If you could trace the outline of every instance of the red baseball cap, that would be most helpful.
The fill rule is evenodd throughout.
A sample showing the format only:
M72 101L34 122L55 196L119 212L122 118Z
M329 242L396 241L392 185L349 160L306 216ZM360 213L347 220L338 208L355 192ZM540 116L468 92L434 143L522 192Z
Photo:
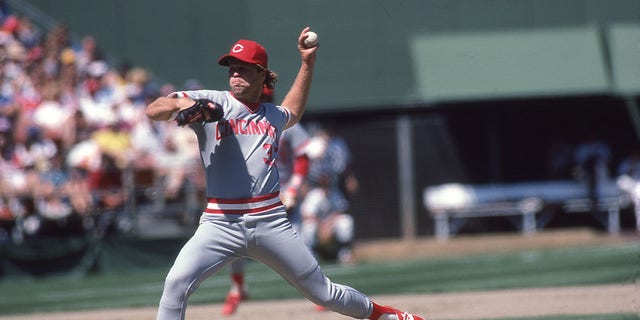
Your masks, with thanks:
M222 56L218 59L218 64L224 66L228 66L230 58L234 58L244 62L255 64L259 65L265 68L269 67L268 66L268 57L265 48L261 45L254 41L241 39L234 44L230 49L229 53Z

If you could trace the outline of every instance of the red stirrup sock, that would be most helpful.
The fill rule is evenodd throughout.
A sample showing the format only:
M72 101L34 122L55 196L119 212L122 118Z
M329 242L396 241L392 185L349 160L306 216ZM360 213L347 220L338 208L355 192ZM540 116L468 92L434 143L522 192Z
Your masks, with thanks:
M386 313L390 313L395 314L395 310L389 307L379 305L376 303L372 301L373 310L369 318L368 319L372 320L376 320L381 316Z
M244 274L242 273L235 273L231 275L231 278L234 283L238 285L239 288L242 288L244 284Z

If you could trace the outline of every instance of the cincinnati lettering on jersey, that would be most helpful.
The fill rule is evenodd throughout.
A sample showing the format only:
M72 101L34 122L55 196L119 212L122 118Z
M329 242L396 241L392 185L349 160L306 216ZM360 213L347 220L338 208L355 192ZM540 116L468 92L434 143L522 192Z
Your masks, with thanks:
M243 119L229 119L226 121L218 121L216 128L216 140L220 140L226 136L235 135L267 135L275 139L276 139L276 133L277 129L265 120L256 121Z

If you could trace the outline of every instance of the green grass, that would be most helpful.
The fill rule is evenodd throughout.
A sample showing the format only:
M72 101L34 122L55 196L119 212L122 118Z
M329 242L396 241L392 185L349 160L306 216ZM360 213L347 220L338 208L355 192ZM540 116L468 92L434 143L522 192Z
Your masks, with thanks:
M323 270L334 281L352 286L368 294L427 293L537 287L625 283L632 283L638 278L640 269L640 251L637 243L559 249L537 250L512 253L476 255L471 256L441 259L421 259L382 263L372 263L350 266L323 265ZM166 268L126 272L93 274L85 277L62 277L7 279L0 282L0 314L7 314L86 309L143 306L154 306L158 304ZM275 273L260 263L248 263L247 282L250 287L253 300L300 298L300 294ZM229 281L226 272L207 280L190 299L191 304L218 302L222 301L228 289ZM612 315L605 317L579 317L588 320L612 319L621 320L639 319L633 315ZM525 319L566 320L579 319L574 317L546 317Z

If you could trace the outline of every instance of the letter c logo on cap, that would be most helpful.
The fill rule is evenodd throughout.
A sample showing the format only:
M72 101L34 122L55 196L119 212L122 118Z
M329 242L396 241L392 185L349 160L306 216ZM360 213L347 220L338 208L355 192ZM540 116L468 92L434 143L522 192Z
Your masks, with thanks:
M244 50L244 49L243 45L239 44L237 44L232 48L232 52L234 53L238 53Z

